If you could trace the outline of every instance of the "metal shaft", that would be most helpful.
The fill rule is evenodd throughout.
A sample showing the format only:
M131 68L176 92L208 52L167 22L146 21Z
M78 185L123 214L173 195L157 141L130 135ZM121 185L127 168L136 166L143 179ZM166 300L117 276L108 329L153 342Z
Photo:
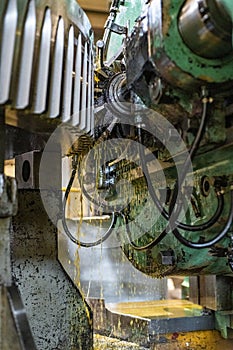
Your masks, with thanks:
M179 30L182 38L186 44L193 52L202 57L213 59L220 58L232 53L232 32L233 14L232 3L228 0L187 0L184 5L180 13L179 22Z

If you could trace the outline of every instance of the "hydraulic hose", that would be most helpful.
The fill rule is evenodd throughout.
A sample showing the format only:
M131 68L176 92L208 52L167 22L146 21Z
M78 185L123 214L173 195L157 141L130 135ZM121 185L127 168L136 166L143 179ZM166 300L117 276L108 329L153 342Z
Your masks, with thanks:
M197 249L209 248L214 245L218 243L227 233L231 227L233 220L233 190L231 189L230 193L231 199L229 213L227 221L222 231L213 238L205 242L197 243L188 240L183 237L176 228L173 231L174 236L184 245L190 248Z
M176 223L178 227L181 227L187 231L197 232L199 231L203 231L214 225L220 216L223 210L224 204L224 198L222 193L218 193L217 195L218 201L218 205L217 209L215 213L208 221L204 223L199 225L191 226L180 223ZM138 251L144 251L152 248L162 241L162 239L166 236L167 232L167 228L163 230L161 234L155 239L146 245L144 246L138 246L134 243L132 242L131 237L131 233L129 228L129 224L128 220L122 212L121 215L124 219L126 224L126 232L128 240L128 242L131 246L133 248ZM147 234L146 232L145 235Z
M139 151L142 168L144 174L147 182L148 190L153 201L163 217L167 220L171 220L171 213L173 212L179 191L178 188L180 189L187 173L191 161L192 161L199 146L202 136L206 121L207 113L207 106L208 100L205 96L202 101L203 105L203 109L202 113L201 122L196 136L192 145L190 149L189 156L187 157L183 167L182 173L180 174L179 183L177 181L174 189L173 196L169 210L170 214L166 211L156 194L154 190L152 182L150 177L145 159L145 155L143 147L139 147ZM193 226L179 222L178 220L175 220L174 226L184 230L193 232L198 231L202 231L214 225L219 218L223 210L224 204L224 199L222 193L216 192L218 203L217 208L213 216L206 222L202 224ZM141 132L142 131L138 130L139 136L139 143L141 138ZM179 211L182 209L180 207Z
M126 216L121 212L120 214L125 222L126 229L126 233L129 245L135 250L138 251L145 251L149 249L151 249L162 241L162 240L167 234L167 228L166 228L161 232L157 238L147 244L143 246L137 246L131 239L131 233L129 228L129 224Z
M74 180L77 170L78 164L78 160L76 159L73 163L73 168L69 182L65 192L64 200L63 200L62 221L63 227L66 234L72 242L82 247L88 248L100 245L102 243L107 240L107 239L111 234L115 226L117 217L113 211L111 215L112 219L109 227L107 230L101 238L93 242L83 242L78 239L75 237L73 235L70 231L67 225L65 214L66 210L67 199L68 199Z
M197 225L193 225L193 226L180 222L177 219L175 222L176 227L177 227L184 230L193 232L206 230L215 224L221 215L223 210L224 204L224 197L222 193L218 191L216 191L217 202L218 202L216 210L212 217L207 221L204 223ZM163 206L156 194L154 190L152 182L150 177L145 159L145 155L144 150L141 146L139 150L140 154L140 159L142 167L143 172L147 183L148 190L153 201L163 217L167 220L171 219L169 214Z
M148 182L148 189L153 200L163 215L169 220L169 224L156 239L144 246L138 247L130 240L130 244L135 250L145 250L150 249L158 244L171 229L176 238L184 245L190 248L197 249L201 249L208 248L219 242L226 234L232 225L233 217L233 190L231 190L231 201L229 213L227 221L222 231L213 238L205 242L193 242L184 238L178 231L177 227L179 227L189 231L200 231L211 227L221 215L224 205L223 195L217 191L218 206L216 211L212 218L203 224L195 226L190 226L176 221L182 207L179 203L174 212L174 208L183 182L187 173L189 159L187 158L184 164L183 170L181 174L179 183L176 182L172 203L169 211L173 216L173 220L171 223L171 218L162 206L153 188L152 182L151 182L147 167L144 160L144 154L140 154L144 174ZM203 109L201 121L197 135L190 150L189 156L192 161L199 146L204 129L207 113L207 99L204 97L203 104ZM126 226L127 230L127 234L129 238L129 229L127 224ZM140 147L140 152L143 152L142 147ZM139 132L139 140L141 136Z
M161 240L165 238L169 231L172 231L176 237L183 238L176 227L177 219L183 206L180 203L175 207L179 194L181 187L186 176L189 168L190 161L192 161L199 146L205 127L207 115L207 105L209 101L205 95L207 94L204 88L202 92L203 97L202 101L203 107L200 125L197 133L189 152L189 154L184 163L183 169L180 175L179 181L176 182L171 203L169 210L169 222L166 228L151 242L145 246L141 247L137 246L132 242L130 242L134 249L143 250L150 249L158 244ZM145 157L143 149L141 145L142 141L141 128L140 130L140 126L138 129L139 151L141 161L144 174L147 180L151 184L148 188L153 201L159 208L162 214L164 213L164 209L156 195L151 182L148 170L146 164L144 162ZM218 218L219 213L219 209L215 213ZM221 200L220 210L222 207L223 202ZM197 248L206 248L200 244L201 245ZM193 244L195 245L197 243L190 242L188 243ZM126 225L126 229L129 230L128 225ZM212 225L212 219L208 221L210 221ZM129 233L129 231L126 232Z

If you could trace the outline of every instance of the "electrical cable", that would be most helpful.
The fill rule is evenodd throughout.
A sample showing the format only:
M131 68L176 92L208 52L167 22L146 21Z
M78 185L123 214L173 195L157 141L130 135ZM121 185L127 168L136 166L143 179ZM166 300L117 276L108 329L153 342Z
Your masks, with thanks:
M178 220L174 223L177 227L187 231L195 232L199 231L203 231L213 226L217 221L221 215L224 207L224 196L220 191L216 191L217 203L217 207L215 212L211 218L207 221L203 223L196 225L191 225L180 222ZM142 168L150 195L151 195L152 199L156 205L162 216L168 221L170 217L169 214L166 210L162 205L154 190L146 164L144 150L141 146L139 151L144 153L140 153L140 157ZM85 186L82 186L82 191L84 196L92 203L100 208L104 208L105 204L100 202L96 200L86 191ZM110 210L114 211L114 207L108 204L107 206ZM79 170L78 175L79 180L82 178Z
M78 172L78 178L81 185L82 192L83 194L86 198L89 201L97 207L99 208L97 209L102 208L104 210L109 210L113 212L116 207L116 205L105 204L103 201L101 202L97 200L89 194L85 187L82 183L81 178L82 176L80 172L81 169L79 169ZM107 192L111 189L110 188L105 192L109 193Z
M62 221L63 227L66 234L72 242L82 247L88 248L96 246L102 243L107 240L107 239L111 234L115 226L117 217L113 211L112 213L112 219L109 227L102 237L96 241L92 242L83 242L78 239L75 237L73 235L70 231L67 225L65 214L66 210L67 199L68 199L74 180L77 170L78 164L78 160L76 159L73 163L73 168L69 182L65 192L64 201L63 199Z

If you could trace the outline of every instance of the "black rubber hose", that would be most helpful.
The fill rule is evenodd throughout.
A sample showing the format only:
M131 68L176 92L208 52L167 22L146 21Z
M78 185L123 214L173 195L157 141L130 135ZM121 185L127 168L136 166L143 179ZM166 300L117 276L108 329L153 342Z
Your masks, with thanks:
M225 226L221 233L217 235L212 239L206 242L201 243L197 243L190 241L186 239L181 235L177 229L173 229L173 233L175 236L181 243L190 248L199 249L208 248L212 246L221 240L226 234L230 228L231 224L232 224L233 212L233 191L231 191L231 207L226 225ZM144 246L137 246L131 239L131 233L129 229L128 222L125 216L121 213L121 215L124 219L126 223L126 230L128 241L128 242L133 249L137 251L144 251L152 248L162 241L162 240L166 235L169 231L168 227L166 227L158 237Z
M136 250L143 250L150 249L157 245L161 240L165 238L169 231L172 231L176 228L172 228L176 222L182 208L181 204L177 205L175 212L174 210L175 204L177 200L178 195L188 170L190 162L193 158L198 148L204 131L207 115L207 106L208 100L205 96L202 101L203 105L203 109L202 114L200 125L194 141L190 149L189 154L184 163L183 169L180 177L180 181L176 183L175 190L173 193L172 204L170 208L170 212L172 216L172 221L170 216L168 226L159 234L160 235L147 245L142 247L136 246L134 243L130 242L131 246ZM139 127L136 129L138 130L139 152L142 163L144 160L144 153L142 145L142 141L141 128ZM144 170L147 172L143 174L147 177L145 178L150 181L150 177L148 172L147 165ZM179 236L179 232L177 228L175 233ZM126 229L129 230L128 225L126 225ZM153 192L156 196L154 190L152 185ZM158 201L155 201L156 206ZM175 192L175 198L173 197ZM163 212L163 207L161 207L161 208Z
M180 222L177 219L175 222L175 226L184 230L193 232L202 231L203 231L209 228L215 224L221 215L224 207L224 197L222 193L218 192L216 192L217 200L218 202L216 210L212 217L206 222L198 225L193 225L193 226ZM154 190L153 186L148 170L145 159L145 155L143 147L140 146L139 150L140 154L140 159L142 167L142 168L150 195L153 201L163 217L167 220L171 219L169 214L165 209L157 196Z
M108 229L100 239L96 241L92 242L83 242L79 240L75 237L73 235L70 231L67 225L65 216L67 200L69 196L77 170L78 163L77 159L73 164L73 168L71 176L68 185L66 189L64 198L63 203L62 218L62 222L64 230L66 234L72 242L82 247L88 248L92 247L97 246L107 240L107 239L111 234L115 226L117 217L116 216L114 212L112 212L112 218L111 223Z
M189 154L185 161L183 166L182 171L178 180L175 184L173 193L169 209L169 214L170 216L169 221L169 225L171 229L176 228L176 222L180 213L182 206L180 199L179 201L181 190L181 188L188 171L190 162L193 161L194 157L199 146L205 129L205 127L207 116L207 105L209 100L206 96L206 91L204 87L202 90L202 106L203 106L201 119L199 127L195 138L189 151ZM177 207L175 208L176 203L178 203Z
M181 186L187 173L187 168L188 170L190 162L193 158L198 148L202 135L206 120L207 110L207 100L203 104L203 108L201 121L199 129L195 139L189 153L189 155L184 164L181 176L180 177L180 185L177 181L175 187L172 206L174 207L177 197L178 187L182 187ZM221 215L223 210L224 204L224 198L222 194L218 192L216 192L218 203L217 208L215 212L211 218L206 222L201 224L192 226L178 221L177 219L175 222L175 226L184 230L194 232L203 231L209 228L215 224ZM152 182L150 177L145 159L145 155L143 147L140 146L139 149L140 159L142 167L143 172L145 177L150 195L153 201L163 217L167 220L170 220L170 216L161 203L154 190ZM142 131L138 130L139 134ZM141 138L141 136L138 137Z
M0 174L4 174L4 170L5 152L5 143L6 139L5 134L5 111L1 106L0 108Z
M86 198L88 200L93 204L97 206L99 208L100 208L104 209L105 205L105 204L99 202L89 195L89 194L86 190L84 185L81 184L82 183L81 178L82 176L79 170L78 171L78 177L79 181L81 185L82 192L83 194ZM112 206L108 206L108 207L110 210L114 208Z
M225 226L222 231L213 238L208 241L204 242L198 243L193 242L186 239L181 235L177 229L173 229L173 233L178 240L184 245L190 248L197 249L209 248L216 244L222 239L223 239L231 227L231 226L233 222L233 190L231 190L230 195L231 195L231 199L229 213L227 221Z
M221 193L216 191L217 201L218 202L216 210L212 217L206 222L198 225L189 225L178 221L174 222L177 227L187 231L194 232L206 230L215 224L221 215L223 210L224 204L224 197ZM169 220L170 216L161 203L155 192L151 181L146 162L145 158L144 148L140 147L139 151L142 168L145 178L149 192L153 200L161 214L166 220ZM89 195L84 186L82 186L82 191L85 197L92 203L100 208L104 208L105 206L104 204L97 201ZM107 208L114 212L114 206L107 205ZM78 170L78 177L81 184L81 175ZM140 132L140 130L137 131Z
M135 250L138 251L145 251L149 249L151 249L162 241L162 239L166 236L169 231L167 233L167 228L166 228L161 232L157 238L150 242L146 245L142 246L137 246L131 239L131 233L129 227L128 221L124 214L122 213L119 214L123 217L123 218L125 222L126 230L127 237L129 245ZM146 234L147 233L143 234L146 235Z

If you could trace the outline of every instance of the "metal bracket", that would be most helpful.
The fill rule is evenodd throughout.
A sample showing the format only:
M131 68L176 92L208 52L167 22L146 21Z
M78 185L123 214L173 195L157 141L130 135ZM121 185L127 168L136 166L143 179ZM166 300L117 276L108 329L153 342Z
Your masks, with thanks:
M122 26L117 24L113 22L110 25L109 22L106 26L106 29L107 27L110 31L120 35L124 35L122 34L126 35L127 33L127 27Z

